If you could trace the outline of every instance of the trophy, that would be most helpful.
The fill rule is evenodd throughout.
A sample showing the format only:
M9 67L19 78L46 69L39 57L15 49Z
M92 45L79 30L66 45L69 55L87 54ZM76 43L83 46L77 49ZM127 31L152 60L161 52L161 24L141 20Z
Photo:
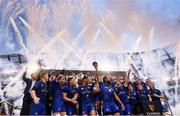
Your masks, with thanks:
M99 81L98 70L98 64L95 60L92 64L95 69L96 77L96 84L98 85ZM100 87L98 87L98 88L99 88Z
M92 64L95 69L97 70L98 66L98 64L95 60Z

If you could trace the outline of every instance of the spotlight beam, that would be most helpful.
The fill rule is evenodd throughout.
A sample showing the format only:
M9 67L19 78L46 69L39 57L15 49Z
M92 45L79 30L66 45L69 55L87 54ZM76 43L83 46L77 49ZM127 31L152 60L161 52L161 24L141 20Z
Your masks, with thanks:
M38 53L39 54L49 49L49 47L56 43L58 40L59 42L61 38L62 40L61 36L65 34L64 33L68 30L67 29L63 29L63 30L59 32L52 38L51 38L49 42L46 43L48 44L46 44L42 47Z
M83 64L84 62L87 66L87 62L83 61L81 56L77 53L75 49L64 40L62 39L59 40L69 49L73 52L80 61L82 61Z
M85 53L82 57L83 62L84 61L88 54L90 50L90 49L95 43L99 35L100 31L99 28L96 33L90 43L89 43ZM83 66L82 63L81 66ZM90 67L89 64L88 66Z
M42 39L40 35L36 32L34 28L30 25L21 17L19 17L19 18L25 26L32 34L33 35L38 38L38 39L40 43L38 44L43 45L46 43L43 41L42 40ZM53 61L56 61L55 57L52 57L56 54L52 51L47 53L51 53L47 56ZM36 56L38 60L40 54L40 53L39 52ZM29 61L30 59L31 61L30 57L31 56L27 57ZM42 47L40 50L41 52ZM39 51L39 50L38 49L38 51Z
M100 25L105 31L114 42L118 41L117 40L115 36L114 37L114 33L113 35L112 32L105 26L106 25L101 22L98 22Z
M40 42L39 44L41 45L45 44L44 43L41 38L40 36L31 25L28 24L27 21L26 21L21 17L19 15L19 18L24 25L25 25L29 32L33 33L35 37L37 37Z
M74 47L72 46L76 46L79 41L81 36L86 32L90 25L89 23L88 25L86 25L84 29L75 37L73 42L71 46ZM72 51L70 48L62 57L60 60L60 65L66 57L71 53L69 52L73 52Z
M55 35L56 36L49 40L51 41L47 43L51 43L50 44L52 47L53 43L54 45L57 40L62 42L66 47L70 49L70 51L72 51L77 57L79 59L83 62L85 62L81 60L81 56L75 51L73 47L72 47L64 40L59 36L62 36L65 31L66 30L64 30L60 32ZM35 33L36 33L36 34L40 39L41 37L34 31L33 27L32 27L21 17L19 17L20 19L23 23L23 24L27 25L25 26L29 28L27 29L29 29ZM43 51L45 51L43 46L41 50L40 51L39 53L38 51L38 55ZM46 45L45 47L46 51L48 47L49 48L50 47ZM53 58L53 62L55 59L56 58ZM85 30L87 28L86 26ZM52 57L51 55L50 57Z

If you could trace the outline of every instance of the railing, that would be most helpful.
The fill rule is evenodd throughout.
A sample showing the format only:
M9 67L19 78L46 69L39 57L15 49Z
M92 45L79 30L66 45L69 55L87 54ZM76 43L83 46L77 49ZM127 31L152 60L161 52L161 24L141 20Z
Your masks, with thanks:
M18 54L13 54L9 55L0 55L0 64L14 63L22 64L23 63L27 62L27 58L25 56Z
M164 109L163 114L164 115L168 115L173 116L173 112L172 111L169 103L168 100L162 99L161 98L161 103L165 104L163 106L163 111Z

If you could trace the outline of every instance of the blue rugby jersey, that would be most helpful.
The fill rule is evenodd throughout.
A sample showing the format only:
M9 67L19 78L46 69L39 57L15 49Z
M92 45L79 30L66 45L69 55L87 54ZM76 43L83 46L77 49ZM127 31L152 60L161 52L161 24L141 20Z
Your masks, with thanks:
M37 97L40 98L40 102L45 103L46 102L47 92L48 94L47 88L47 84L42 81L36 81L32 89L33 90L35 90L36 94Z
M86 85L88 86L79 86L77 90L80 97L80 102L83 103L94 103L95 101L95 97L93 93L93 87L95 86L91 85Z

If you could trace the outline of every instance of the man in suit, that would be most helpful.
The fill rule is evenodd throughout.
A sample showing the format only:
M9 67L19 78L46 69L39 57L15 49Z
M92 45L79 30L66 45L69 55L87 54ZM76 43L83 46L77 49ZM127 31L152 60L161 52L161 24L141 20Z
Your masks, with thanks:
M30 93L31 90L37 78L37 74L36 73L32 73L31 75L31 79L26 77L27 71L27 67L22 77L23 80L26 84L26 88L25 86L23 101L22 108L20 114L21 115L29 115L30 110L31 98L32 100Z

